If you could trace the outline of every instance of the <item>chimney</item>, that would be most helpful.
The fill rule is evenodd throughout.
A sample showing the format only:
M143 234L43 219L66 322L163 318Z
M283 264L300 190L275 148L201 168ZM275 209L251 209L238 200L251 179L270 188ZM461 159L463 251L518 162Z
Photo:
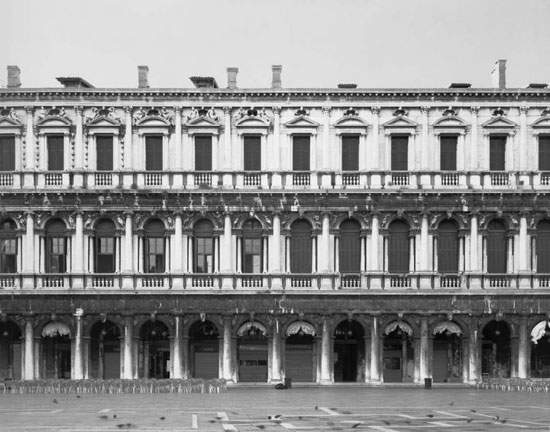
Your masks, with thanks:
M238 68L236 67L228 67L227 70L227 74L228 86L226 86L230 89L236 89L237 87L237 78Z
M149 68L145 65L141 65L139 66L138 67L138 88L149 88L148 77Z
M282 65L272 65L272 89L281 89L282 87L281 74L282 69Z
M7 68L7 88L17 88L21 87L20 74L20 69L18 66L14 65L8 65Z
M492 87L502 89L506 88L506 59L501 59L496 61L491 73Z

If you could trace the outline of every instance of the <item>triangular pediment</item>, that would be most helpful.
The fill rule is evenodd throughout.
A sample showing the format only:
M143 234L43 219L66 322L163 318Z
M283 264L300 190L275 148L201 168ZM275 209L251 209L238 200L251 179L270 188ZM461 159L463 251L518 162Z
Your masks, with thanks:
M37 126L42 127L69 127L71 126L71 122L68 118L60 116L45 116L37 122Z
M85 124L89 127L120 127L120 122L115 119L114 119L107 117L102 116L93 119Z
M440 128L463 128L468 127L466 123L462 118L452 115L454 116L445 116L440 118L434 122L433 127Z
M368 127L368 123L358 116L344 116L338 120L334 123L334 127L341 128L364 128Z
M217 128L221 125L215 120L209 117L205 116L200 116L191 119L187 122L185 124L186 127L207 127L211 128L213 127Z
M419 124L415 122L404 116L396 116L388 121L382 125L386 128L390 127L393 128L416 128Z
M256 116L245 116L237 121L236 123L236 127L242 127L261 128L265 128L269 127L269 123L267 121L260 117Z
M303 115L299 116L295 117L287 122L285 124L286 127L299 127L312 128L316 128L320 126L321 125L308 117Z
M497 117L493 117L482 124L482 127L487 128L514 128L518 126L517 123L514 122L505 117L501 116L495 116Z
M546 115L541 117L540 117L532 123L531 127L536 128L550 128L550 115Z
M14 118L5 116L1 116L0 119L0 128L15 128L13 127L19 128L23 127L23 124L16 119Z
M170 122L164 118L160 116L146 116L136 121L135 125L138 127L168 127L170 126Z

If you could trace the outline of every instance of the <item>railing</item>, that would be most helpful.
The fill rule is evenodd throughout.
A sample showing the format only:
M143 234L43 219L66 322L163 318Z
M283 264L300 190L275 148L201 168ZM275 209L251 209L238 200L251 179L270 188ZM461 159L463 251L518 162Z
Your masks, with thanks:
M538 278L538 287L543 288L550 288L550 275L539 275Z
M66 288L65 279L68 276L58 275L45 275L41 277L41 287L46 288Z
M59 186L63 186L63 174L59 173L48 173L46 174L45 175L45 186L53 186L57 187Z
M390 288L410 288L411 286L411 276L409 275L390 275L389 279L390 281Z
M96 173L95 175L94 182L95 186L112 186L113 184L113 174L111 173Z
M162 180L163 176L162 173L146 173L145 176L145 186L162 186L163 182Z
M457 173L442 173L441 176L441 182L442 186L458 186L459 184L459 174Z
M114 288L115 286L115 277L111 276L93 276L91 279L91 286L92 288L101 289L105 289Z
M488 282L488 286L491 288L510 288L512 284L512 280L510 276L511 275L487 275L485 277Z
M212 186L212 173L207 172L204 172L200 173L195 173L194 178L194 185L197 186Z
M457 288L461 287L461 277L458 275L441 275L440 278L440 287L443 288Z
M292 176L292 185L295 186L309 186L311 181L311 174L308 172L304 173L293 173Z
M198 276L196 275L191 277L191 287L194 288L213 288L215 285L215 277L210 275Z
M11 173L0 173L0 187L12 187L14 183L14 175Z
M405 186L409 185L409 174L408 172L398 173L396 172L391 174L391 185L394 186Z
M314 287L314 275L298 275L294 276L290 274L286 280L287 284L285 284L285 288L306 288L310 289Z
M342 176L342 184L345 186L359 186L360 184L360 177L359 173L343 173Z
M540 185L545 186L550 186L550 173L548 172L542 172L540 175Z
M19 279L17 275L6 275L0 274L0 289L13 289L18 287L18 279Z
M241 277L241 287L244 288L260 288L264 287L263 277L262 276L252 275L244 275L242 276Z
M361 288L361 275L359 274L342 274L340 278L340 286L342 289L351 288Z
M490 181L492 186L508 186L510 183L510 176L508 172L494 172L490 173Z
M243 186L248 187L257 187L261 186L261 174L257 173L245 173L243 179Z
M139 284L141 288L167 288L165 285L165 276L163 275L144 275L140 277L140 282Z

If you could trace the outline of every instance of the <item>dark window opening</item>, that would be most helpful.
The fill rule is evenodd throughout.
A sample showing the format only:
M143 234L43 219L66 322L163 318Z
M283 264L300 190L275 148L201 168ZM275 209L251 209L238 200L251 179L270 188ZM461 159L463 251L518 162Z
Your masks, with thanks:
M145 137L146 153L146 162L145 167L146 171L162 171L163 167L163 157L162 140L162 136L158 135L151 135Z
M243 223L242 263L242 273L261 273L263 265L262 260L262 235L261 224L256 220L250 220Z
M409 227L405 222L397 220L391 223L389 228L388 257L388 271L391 273L409 273Z
M205 135L196 135L195 138L195 170L200 171L212 171L212 137Z
M539 145L539 170L544 171L550 171L550 135L540 135L538 139Z
M456 225L453 221L442 221L438 228L438 238L437 242L438 250L438 269L439 273L458 273L459 255L459 244L458 229Z
M490 138L490 171L505 171L505 159L506 141L507 137L499 135L491 135Z
M261 171L261 136L257 135L244 135L244 171Z
M147 223L144 228L144 273L161 273L165 272L165 235L164 224L159 220L152 220Z
M99 171L113 171L113 137L105 135L97 135L96 138L96 169Z
M340 273L360 273L361 246L360 227L359 223L350 219L343 222L340 226L339 260Z
M458 137L455 135L442 135L440 138L440 169L444 171L456 171L457 167L457 143Z
M48 171L60 171L64 170L64 137L61 135L48 135L47 138L48 165Z
M393 135L391 138L391 171L404 171L408 170L408 139L409 139L407 135Z
M292 273L312 273L312 231L311 226L306 220L297 220L292 224L291 229L290 254L290 269Z
M294 135L293 138L293 171L310 171L310 135Z
M359 168L359 135L342 135L342 171L357 171Z
M0 225L0 273L17 273L17 245L16 226L14 222L10 220L4 220Z
M207 220L198 221L194 228L194 244L195 248L194 261L194 273L212 273L214 270L214 246L213 227L211 222Z
M0 135L0 171L11 171L15 170L15 136L4 136Z

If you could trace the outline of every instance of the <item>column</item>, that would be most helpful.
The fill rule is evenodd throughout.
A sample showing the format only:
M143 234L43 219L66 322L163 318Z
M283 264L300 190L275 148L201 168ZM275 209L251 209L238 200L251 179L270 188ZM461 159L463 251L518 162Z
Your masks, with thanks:
M270 273L275 274L281 274L281 244L280 221L280 217L278 214L274 214L273 219L273 233L269 242L270 249L269 253L270 259ZM272 289L281 289L282 285L281 278L276 276L274 276L272 280Z
M423 379L431 377L429 361L429 344L430 340L429 335L428 321L428 317L422 317L420 321L420 335L419 354L420 376L420 382L423 382Z
M33 318L31 317L25 318L24 337L24 363L23 380L31 380L35 379L34 368L34 341Z
M122 257L122 261L121 265L122 269L122 272L124 276L123 281L123 288L128 289L133 289L133 255L132 240L133 242L132 233L132 214L128 212L125 217L125 232L123 240L123 247L124 253Z
M322 217L322 228L320 236L319 235L318 250L319 257L318 268L320 273L326 273L326 274L331 272L330 265L330 223L328 214L324 214ZM321 280L321 289L332 289L331 279L330 277L323 277Z
M372 382L381 382L380 365L380 343L379 326L378 317L374 316L372 318L371 324L370 353L371 351L370 360L370 376Z
M529 171L535 168L530 150L530 146L528 144L528 131L527 120L528 106L520 106L519 109L520 120L519 125L520 126L518 152L519 152L518 165L514 168L520 171ZM529 184L529 177L524 174L520 174L520 180L524 180L524 184Z
M530 279L528 275L530 271L531 254L530 243L530 239L527 230L527 218L525 214L521 214L520 219L518 246L519 252L518 256L519 262L519 267L518 269L520 274L519 283L519 288L530 288Z
M469 382L474 383L481 379L481 370L479 361L480 351L481 345L479 337L478 325L477 320L471 320L470 326L469 343L469 356L468 360L469 364Z
M173 175L173 188L183 188L183 177L182 170L183 172L182 155L182 108L177 105L174 109L174 125L173 148L173 157L175 160L169 162L169 167L175 171Z
M381 288L382 284L382 280L381 276L382 270L381 266L382 264L382 260L380 260L380 250L379 215L373 214L371 221L371 232L367 242L367 270L374 273L371 277L371 288Z
M223 316L223 339L222 362L222 369L223 373L222 377L228 381L234 381L234 376L232 356L233 352L232 345L233 340L232 333L232 316Z
M429 241L428 219L428 215L424 214L421 220L421 229L419 239L419 248L418 252L419 256L419 271L425 273L420 279L420 288L424 288L428 289L431 288L431 275L427 273L431 272L430 263L430 253L431 251Z
M121 375L121 379L134 379L133 362L133 345L134 340L133 329L133 316L124 316L123 353L123 372Z
M530 344L528 328L527 316L521 316L520 319L519 329L518 352L518 358L517 363L518 367L517 378L529 378Z
M271 373L271 383L280 383L282 380L282 363L281 359L282 355L281 343L280 326L278 319L275 319L273 326L273 331L271 343L272 343L272 350Z
M321 345L321 350L320 375L319 380L320 384L331 384L333 380L332 377L332 367L331 361L332 357L331 352L331 341L330 326L327 318L324 318L322 326Z
M231 218L229 214L227 213L224 218L224 232L222 237L221 262L221 272L226 275L223 279L223 288L233 288L233 280L231 275L234 271L232 260L233 253L232 252L232 235Z
M84 264L83 260L84 256L84 242L83 219L82 212L77 212L75 218L75 228L74 241L72 249L72 272L74 273L73 282L73 288L82 289L84 285L83 282Z
M321 166L322 171L326 172L322 174L321 181L321 186L324 188L331 188L331 175L325 171L330 171L335 169L334 162L331 154L330 131L330 112L331 108L327 106L322 108L323 116L322 141L322 162Z
M74 348L74 361L72 369L72 378L77 380L84 379L83 356L83 346L82 323L82 318L83 312L80 308L76 310L74 315L75 319L75 325Z
M470 272L478 275L481 271L481 266L479 250L479 244L480 246L478 231L478 217L474 213L471 217L470 224ZM480 277L477 276L471 279L471 286L477 288L481 288L481 282Z
M174 331L172 360L173 368L173 375L170 377L174 379L179 379L183 378L183 350L182 352L183 345L182 341L183 329L183 320L181 315L174 315Z
M431 148L428 132L429 132L429 106L423 106L420 108L422 117L421 120L421 129L420 146L416 146L417 154L418 157L418 150L420 150L420 164L415 166L420 168L420 170L425 171L433 169L436 165L434 159L434 153ZM420 184L427 187L431 184L431 178L430 174L420 175Z
M26 116L25 148L24 158L22 161L22 167L24 171L32 171L36 168L35 151L35 138L33 124L34 108L31 106L25 106ZM32 173L26 172L23 179L23 183L25 187L30 188L34 187L34 177Z
M281 169L280 160L280 148L281 144L280 139L280 117L281 107L273 107L273 129L271 151L271 158L270 156L271 164L269 167L273 172L272 179L272 189L278 189L282 187L282 182L281 175L278 171Z
M232 168L232 141L231 118L231 107L223 107L224 117L224 131L223 140L224 148L222 153L223 161L221 165L223 171L230 171ZM223 186L229 188L233 186L232 181L232 177L233 177L231 173L224 173L223 178Z
M470 134L471 144L470 146L472 157L470 158L471 162L470 166L466 168L466 171L470 170L473 171L479 171L486 168L484 164L485 158L484 149L479 145L478 128L478 117L479 107L471 107L471 129ZM470 181L473 187L476 188L480 187L480 174L471 178Z
M23 250L21 252L23 255L22 265L23 279L23 289L34 289L34 279L32 274L36 271L35 266L35 259L33 259L33 254L35 253L34 236L34 220L32 212L26 212L26 230L24 236Z
M83 182L84 156L83 133L83 117L82 119L83 107L81 106L75 106L75 130L74 153L74 169L75 171L73 179L73 187L78 188L83 187Z
M182 257L183 251L183 240L182 219L181 214L176 214L174 221L174 234L172 235L171 257L172 261L171 266L171 272L173 275L173 288L179 289L183 289L183 261Z
M128 172L123 174L123 184L125 188L130 188L134 182L132 173L130 172L134 169L133 156L133 148L132 107L124 107L125 115L125 130L120 158L121 162L120 166L122 170Z
M367 159L367 163L366 166L371 168L373 170L379 170L380 168L379 130L380 114L380 107L371 107L372 117L372 145L366 155Z

